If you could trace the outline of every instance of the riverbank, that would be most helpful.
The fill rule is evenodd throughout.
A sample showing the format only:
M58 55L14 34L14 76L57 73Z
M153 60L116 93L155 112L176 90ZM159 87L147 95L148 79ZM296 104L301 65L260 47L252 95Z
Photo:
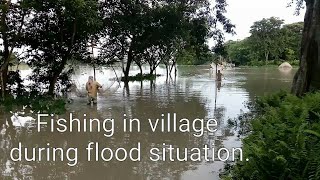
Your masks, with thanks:
M238 162L234 165L227 165L223 174L223 178L227 180L232 179L277 179L281 176L281 179L320 179L320 171L318 167L320 166L320 120L320 92L307 94L304 98L299 98L285 92L281 92L270 96L261 97L254 102L250 112L230 124L235 125L240 129L238 132L241 136L245 136L243 140L243 149L245 158L250 158L249 162Z

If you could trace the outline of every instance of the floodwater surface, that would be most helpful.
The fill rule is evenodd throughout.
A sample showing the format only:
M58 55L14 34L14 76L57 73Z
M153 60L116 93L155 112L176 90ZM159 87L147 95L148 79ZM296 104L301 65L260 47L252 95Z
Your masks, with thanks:
M88 77L94 73L89 67L79 67L72 78L79 89L68 95L72 99L72 103L67 105L67 113L54 117L68 119L70 113L81 120L92 118L101 120L114 118L114 133L112 137L106 137L105 133L97 123L92 128L93 132L79 133L75 132L69 133L50 132L50 126L42 128L40 133L34 128L20 128L15 132L0 136L0 179L40 179L103 180L137 180L170 179L192 180L196 179L207 180L219 179L219 171L223 168L224 162L217 161L183 162L160 161L154 162L149 159L150 155L149 150L153 148L165 149L171 145L176 148L202 148L205 144L212 148L226 148L241 147L241 142L236 133L226 127L228 118L235 118L240 114L247 111L245 103L254 99L255 97L283 90L289 90L295 71L282 72L275 68L241 68L223 71L225 79L220 83L215 82L214 73L205 66L178 66L178 78L167 79L163 76L158 78L154 81L135 82L129 83L127 87L117 82L112 69L97 70L97 79L104 88L103 93L99 94L97 106L87 106L84 87ZM149 126L148 119L154 120L160 118L162 113L176 113L177 119L186 118L192 120L199 118L207 119L214 118L218 120L217 130L214 134L207 131L200 137L195 137L193 132L188 133L151 131ZM10 157L10 151L13 147L17 147L20 141L24 147L32 148L47 147L78 148L78 163L72 167L68 165L69 160L59 161L44 161L28 162L24 159L20 162L11 162ZM121 162L114 160L107 162L102 160L87 162L86 146L91 142L99 142L100 149L108 147L114 150L121 148L128 150L137 147L139 142L141 146L141 160L137 162L128 160ZM123 132L123 118L136 118L140 120L141 132L137 132L137 126L133 126L133 132ZM2 122L9 118L13 115L1 113L0 118ZM157 74L165 74L165 69L158 67ZM136 68L131 72L134 74L140 71ZM27 75L30 70L24 70L22 74ZM160 157L168 152L159 152ZM120 71L116 70L118 76L122 76ZM118 157L125 157L123 151ZM42 159L47 158L44 152ZM111 127L110 122L105 128ZM94 151L91 158L95 158ZM33 118L38 118L33 113ZM72 130L76 131L78 126Z

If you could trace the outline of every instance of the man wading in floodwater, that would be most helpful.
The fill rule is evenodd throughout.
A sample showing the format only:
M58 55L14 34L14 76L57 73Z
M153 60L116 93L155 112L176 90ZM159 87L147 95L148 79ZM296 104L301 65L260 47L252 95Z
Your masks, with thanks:
M102 87L98 82L94 80L93 76L89 76L89 77L88 81L86 85L86 89L88 93L88 103L86 104L91 105L91 102L93 102L93 104L97 104L97 93L99 88L103 88Z
M222 81L223 73L222 75L221 70L218 70L216 78L216 81L221 82Z

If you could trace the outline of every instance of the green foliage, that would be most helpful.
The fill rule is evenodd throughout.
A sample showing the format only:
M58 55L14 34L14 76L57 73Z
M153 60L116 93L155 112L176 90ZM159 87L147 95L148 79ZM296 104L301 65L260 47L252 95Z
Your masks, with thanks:
M293 65L298 65L298 61L300 58L300 51L302 35L303 26L303 22L294 23L292 24L282 25L283 21L273 17L268 19L264 19L260 21L255 22L251 29L251 36L243 40L235 41L229 41L224 44L227 52L227 58L237 65L261 66L264 65L279 65L284 62L288 62Z
M178 64L183 65L199 65L204 64L210 62L212 62L214 58L214 55L210 52L208 48L207 49L203 49L203 51L197 55L196 51L193 49L187 49L181 50L179 54L177 56L177 60Z
M129 76L129 81L143 81L147 80L151 81L155 80L158 75L152 74L143 74L141 75L140 73L135 76ZM123 79L122 77L121 81L125 81L124 77Z
M29 59L28 64L33 67L34 72L32 77L38 84L42 83L45 88L49 83L49 93L53 94L56 87L56 83L63 80L66 74L71 72L65 69L67 62L74 58L82 59L88 56L87 45L91 37L99 31L102 24L99 18L99 4L97 0L45 0L41 1L33 0L25 0L28 8L32 9L33 15L26 27L25 39L25 44L31 48L29 52L30 59Z
M302 32L304 27L304 23L302 22L298 22L296 23L288 24L283 26L282 30L284 38L285 44L285 51L284 58L287 60L296 60L300 59L300 50L301 46Z
M233 62L237 65L246 65L251 59L250 55L251 55L250 45L247 39L240 41L228 41L225 45L228 57L233 60Z
M249 62L245 65L252 66L262 66L266 65L264 61L253 60Z
M35 96L30 94L26 94L23 96L19 96L15 97L11 96L7 96L3 101L0 101L0 106L4 107L5 111L9 112L10 111L15 111L21 109L21 107L27 107L36 112L44 113L63 114L66 110L65 106L66 104L66 100L61 98L55 99L50 96L46 96L38 95Z
M1 98L8 94L19 97L35 92L40 96L47 94L52 95L62 92L70 86L70 76L73 72L72 62L88 64L93 66L102 65L108 65L115 62L121 62L125 78L129 76L130 66L134 62L140 67L147 62L150 66L150 74L153 74L160 63L164 63L167 68L176 66L178 56L182 57L187 54L187 63L200 64L210 61L212 55L206 43L208 37L220 42L223 38L223 32L232 33L234 27L225 16L226 10L226 0L217 0L212 3L208 0L173 1L163 0L143 0L139 1L133 0L113 0L104 1L94 0L18 0L16 1L2 1L0 6L2 19L0 23L1 31L0 35L3 41L3 49L0 54L1 87ZM23 60L32 68L33 72L28 78L32 83L27 87L23 87L23 81L17 72L8 72L8 66L12 64L20 64ZM92 57L88 47L99 47L99 57ZM11 58L16 49L25 46L25 51L12 60ZM15 98L5 102L9 107L17 103ZM38 109L45 110L40 103L32 105ZM152 79L154 76L142 76L135 79ZM180 58L182 63L186 58ZM28 101L32 101L31 97ZM49 107L57 105L53 104Z
M250 33L251 33L249 40L252 45L253 50L258 53L259 57L265 60L266 64L269 59L271 54L275 57L279 57L283 50L284 44L283 37L281 34L281 26L283 25L284 21L285 20L281 20L278 18L272 17L268 19L265 19L265 18L260 21L254 22L254 23L251 27Z
M178 64L183 65L191 65L195 64L196 57L196 53L192 50L189 50L185 49L181 51L177 57L177 60Z
M288 94L284 92L260 98L256 101L254 110L255 116L249 121L249 135L243 139L243 145L244 157L250 160L247 162L238 162L233 166L229 167L225 173L224 179L267 179L306 179L315 180L320 179L320 114L320 93L308 94L304 98L299 98L293 95Z
M177 60L182 64L189 64L191 63L200 64L208 60L209 49L206 43L206 39L211 37L215 40L222 40L222 31L232 32L233 26L228 19L224 16L226 3L224 0L214 2L215 8L210 8L210 4L208 0L172 1L161 0L152 2L152 4L148 1L124 1L110 0L103 3L104 9L109 9L103 11L104 22L106 25L106 31L101 35L110 37L103 43L104 48L103 55L106 59L111 59L116 56L122 63L124 75L127 78L131 64L134 62L139 66L147 62L151 68L151 73L160 63L169 64L176 64ZM218 23L223 25L223 30L216 29ZM217 13L216 17L212 16L213 12Z

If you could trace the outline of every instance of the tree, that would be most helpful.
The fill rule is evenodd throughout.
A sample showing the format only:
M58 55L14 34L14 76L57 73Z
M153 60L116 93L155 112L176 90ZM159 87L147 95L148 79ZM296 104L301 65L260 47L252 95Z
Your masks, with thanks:
M272 18L265 19L265 18L260 21L255 22L251 28L250 32L251 34L250 40L255 50L260 53L260 55L264 57L265 59L265 63L267 63L271 53L275 56L279 56L282 52L284 50L283 47L283 40L278 37L282 37L281 34L281 26L283 25L284 21L279 19L280 18L270 17Z
M301 42L302 36L304 22L298 22L296 23L295 23L284 25L282 29L285 40L285 43L286 51L292 52L292 57L286 57L286 60L292 60L299 59L301 46Z
M206 38L213 37L216 39L221 36L221 31L215 29L217 23L221 23L226 31L231 33L233 26L224 15L226 4L224 0L217 0L214 10L216 18L212 16L209 1L205 0L173 1L161 0L149 2L150 1L135 1L131 0L125 1L121 1L111 0L104 3L104 21L107 28L103 36L108 38L104 44L104 49L106 49L103 53L107 59L111 59L115 58L121 60L124 77L124 81L128 80L129 73L132 62L136 62L140 66L139 60L146 61L151 65L151 74L162 60L162 58L168 57L168 54L175 54L174 51L170 52L168 48L173 44L185 45L188 44L192 46L205 43ZM197 54L200 55L202 49L197 49ZM216 31L212 33L211 28L214 28ZM183 43L175 43L175 41L181 42Z
M265 62L272 60L274 64L280 65L284 60L294 64L296 59L297 60L300 53L300 43L302 35L303 26L303 22L299 22L280 26L282 22L276 18L272 17L270 18L261 20L256 22L252 27L252 35L249 37L242 40L226 42L224 45L226 48L228 58L238 65L261 65L266 64L258 60L265 59L267 60ZM277 27L276 29L272 30L271 26ZM275 22L277 22L278 26L274 26Z
M225 46L226 46L227 55L230 60L237 65L247 65L252 59L251 60L252 53L250 48L250 44L248 41L248 39L243 39L245 40L237 41L232 41L226 42Z
M310 91L319 90L320 88L320 59L319 54L320 41L319 37L320 31L320 0L305 0L306 6L306 12L305 16L303 33L301 45L300 63L300 67L294 78L292 90L292 93L298 96L301 96ZM297 0L298 8L300 8L303 0Z
M29 63L34 69L33 79L38 82L37 86L42 85L49 85L48 90L48 94L53 95L58 81L63 79L67 79L68 71L64 71L67 61L73 59L82 59L84 55L88 55L88 42L91 38L91 36L98 32L100 25L98 10L99 6L98 0L45 0L41 1L33 0L27 0L29 6L32 8L33 16L30 23L27 27L27 32L25 40L27 45L31 48L30 53L31 59Z
M133 0L123 1L112 0L108 1L105 1L103 5L103 13L105 30L101 35L107 39L103 43L104 49L102 53L106 59L117 59L121 62L124 75L124 80L128 81L131 64L135 61L139 65L138 60L141 56L145 48L144 46L149 46L146 42L148 38L147 34L151 32L146 32L145 27L149 24L151 20L151 16L146 15L150 12L150 8L147 1L131 1Z
M1 15L0 13L1 18L0 27L1 31L0 33L0 37L2 41L1 45L3 50L1 51L0 68L0 79L1 97L4 98L6 91L7 84L8 78L8 69L10 61L15 49L21 47L22 43L21 44L21 39L23 32L23 26L26 24L28 15L29 15L28 10L24 5L24 1L20 0L13 2L10 0L1 0L0 11L1 9Z

